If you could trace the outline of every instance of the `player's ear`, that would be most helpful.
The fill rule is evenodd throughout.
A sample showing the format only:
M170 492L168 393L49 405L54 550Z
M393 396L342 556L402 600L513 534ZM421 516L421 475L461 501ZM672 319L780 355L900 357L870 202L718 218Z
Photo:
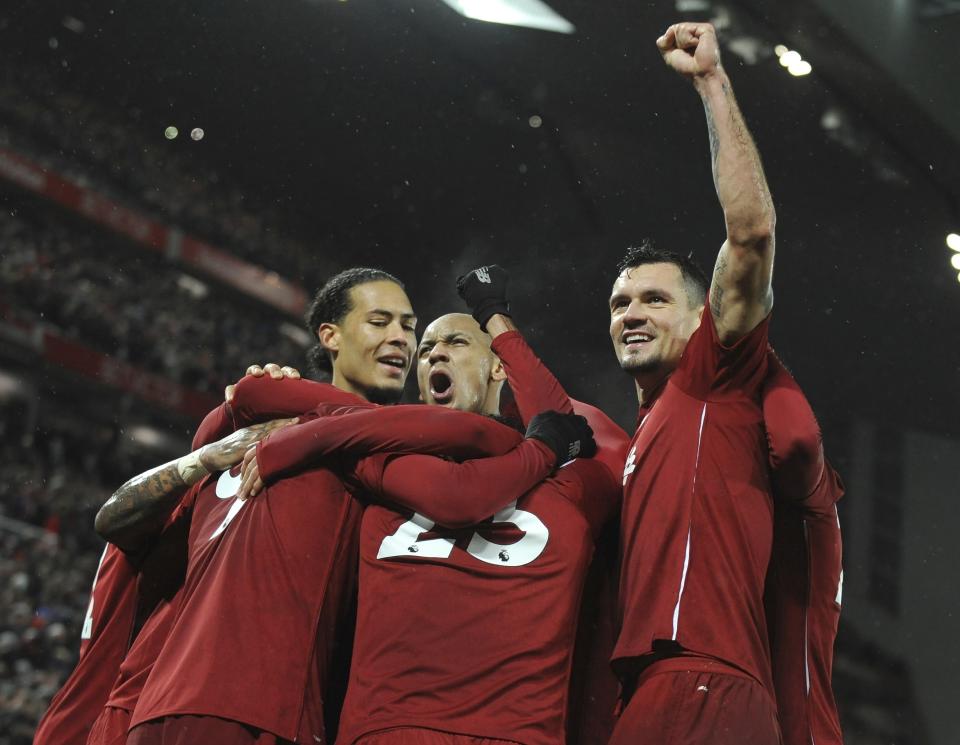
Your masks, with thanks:
M501 361L498 357L493 357L493 364L490 376L492 381L500 382L506 380L507 376L503 365Z
M333 323L325 322L319 326L317 334L320 344L328 351L334 353L339 352L339 348L341 341L341 334L339 326Z

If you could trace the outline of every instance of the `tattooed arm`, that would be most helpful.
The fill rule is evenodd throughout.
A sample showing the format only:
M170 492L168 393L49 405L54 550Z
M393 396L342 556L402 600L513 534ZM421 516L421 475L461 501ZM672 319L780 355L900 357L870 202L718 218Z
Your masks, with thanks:
M248 449L273 431L297 420L281 419L241 429L222 439L130 479L113 494L100 509L95 520L95 529L101 537L129 553L139 549L162 528L167 518L190 486L198 482L209 473L225 470L239 463Z
M711 309L721 341L729 345L748 333L762 321L772 308L773 297L771 285L774 253L775 211L758 152L734 97L730 81L721 65L716 33L711 25L703 23L680 23L670 27L656 42L667 64L692 81L703 102L708 128L715 186L725 217L727 237L721 248L715 265L710 292Z

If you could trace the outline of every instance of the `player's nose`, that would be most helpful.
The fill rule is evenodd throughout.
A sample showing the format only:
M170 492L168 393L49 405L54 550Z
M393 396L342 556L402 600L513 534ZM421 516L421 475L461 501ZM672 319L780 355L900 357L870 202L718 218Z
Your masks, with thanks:
M446 345L439 341L431 350L428 359L431 364L442 361L449 361Z
M392 322L387 327L387 343L403 348L409 347L409 343L407 337L407 333L402 324L398 322Z
M637 298L631 302L621 318L624 328L631 329L641 326L649 320L649 316L646 309L646 305Z

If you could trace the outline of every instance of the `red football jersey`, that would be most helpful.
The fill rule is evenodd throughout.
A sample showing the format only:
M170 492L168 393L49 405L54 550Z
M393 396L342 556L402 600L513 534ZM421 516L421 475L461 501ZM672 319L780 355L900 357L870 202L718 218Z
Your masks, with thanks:
M379 505L367 507L361 530L361 589L353 662L338 742L350 743L370 732L400 726L424 727L533 745L563 742L569 705L570 670L582 589L596 533L615 511L620 490L610 467L601 460L575 460L545 481L533 486L548 471L552 457L541 444L528 441L506 456L457 465L422 456L395 456L362 460L355 475L361 490L411 509L400 511ZM497 337L492 347L504 363L523 423L542 410L572 411L566 393L516 331ZM600 450L619 470L628 437L596 408L578 405L594 428ZM539 476L519 455L523 449L539 449L547 470ZM493 517L479 524L477 519L493 513Z
M768 459L759 394L766 375L768 319L728 349L720 343L711 313L706 310L678 365L645 409L629 451L624 472L624 499L622 517L621 630L613 658L619 665L663 647L717 658L748 673L772 693L768 638L763 605L763 590L772 542L773 507L767 465Z
M342 623L355 570L357 530L361 509L332 470L320 467L274 481L256 499L242 502L234 498L239 479L228 472L205 480L197 496L190 535L190 552L186 583L176 617L134 712L132 725L174 714L201 714L239 721L283 738L324 742L322 701L337 630ZM444 411L443 427L431 426L434 416L416 416L416 426L407 430L409 442L398 439L396 427L370 427L369 410L338 418L328 448L352 456L397 447L470 452L476 448L476 432L483 428L501 430L501 426L482 417ZM284 452L292 432L314 444L321 443L306 423L276 433L262 444L263 464L270 461L271 447ZM278 399L280 382L267 383L273 391L274 415L290 415L288 404ZM369 404L337 390L337 406L350 401L365 409ZM473 417L473 426L457 426L450 437L451 418ZM391 408L373 410L385 421L396 415ZM289 381L288 387L304 388L305 381ZM325 387L307 384L322 395Z
M406 502L412 497L437 505L429 512L472 512L483 499L506 504L490 520L464 529L441 528L428 516L371 504L364 514L361 533L360 598L351 674L337 742L349 745L366 733L398 726L424 727L533 745L564 743L570 669L582 584L591 558L595 532L617 507L619 486L603 463L593 460L576 459L522 496L524 478L520 473L483 474L484 461L472 461L473 476L454 480L449 474L452 464L416 455L361 460L356 474L362 488L389 501ZM553 455L545 453L547 467Z
M839 620L842 589L842 543L836 505L844 490L838 476L824 459L819 427L811 408L796 382L774 357L770 358L770 376L764 389L763 408L767 428L774 492L778 498L775 507L774 539L765 598L771 646L773 677L785 745L842 745L842 736L831 680L834 643Z
M332 650L331 636L346 605L359 509L337 476L327 469L315 469L271 485L259 498L242 502L235 498L240 476L226 472L206 478L198 492L191 526L187 575L176 616L134 710L131 726L169 715L200 714L235 720L293 741L324 742L322 698L326 670L323 663Z
M109 544L104 549L94 580L89 603L81 632L80 654L77 666L51 702L35 733L34 745L83 745L109 694L120 664L127 650L134 627L137 604L136 578L137 568L131 559L118 548Z
M166 526L145 557L137 581L139 614L142 624L120 665L106 704L108 706L132 711L152 666L162 647L176 610L182 590L186 570L188 537L194 504L199 485L188 490L168 520Z

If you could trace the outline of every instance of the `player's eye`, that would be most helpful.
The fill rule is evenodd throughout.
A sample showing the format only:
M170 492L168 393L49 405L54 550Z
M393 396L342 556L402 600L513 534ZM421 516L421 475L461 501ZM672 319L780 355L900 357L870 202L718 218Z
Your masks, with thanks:
M432 346L421 346L418 351L418 358L422 358L426 356L431 352Z
M648 303L655 304L661 304L666 303L666 299L664 297L657 295L653 295L648 298Z

